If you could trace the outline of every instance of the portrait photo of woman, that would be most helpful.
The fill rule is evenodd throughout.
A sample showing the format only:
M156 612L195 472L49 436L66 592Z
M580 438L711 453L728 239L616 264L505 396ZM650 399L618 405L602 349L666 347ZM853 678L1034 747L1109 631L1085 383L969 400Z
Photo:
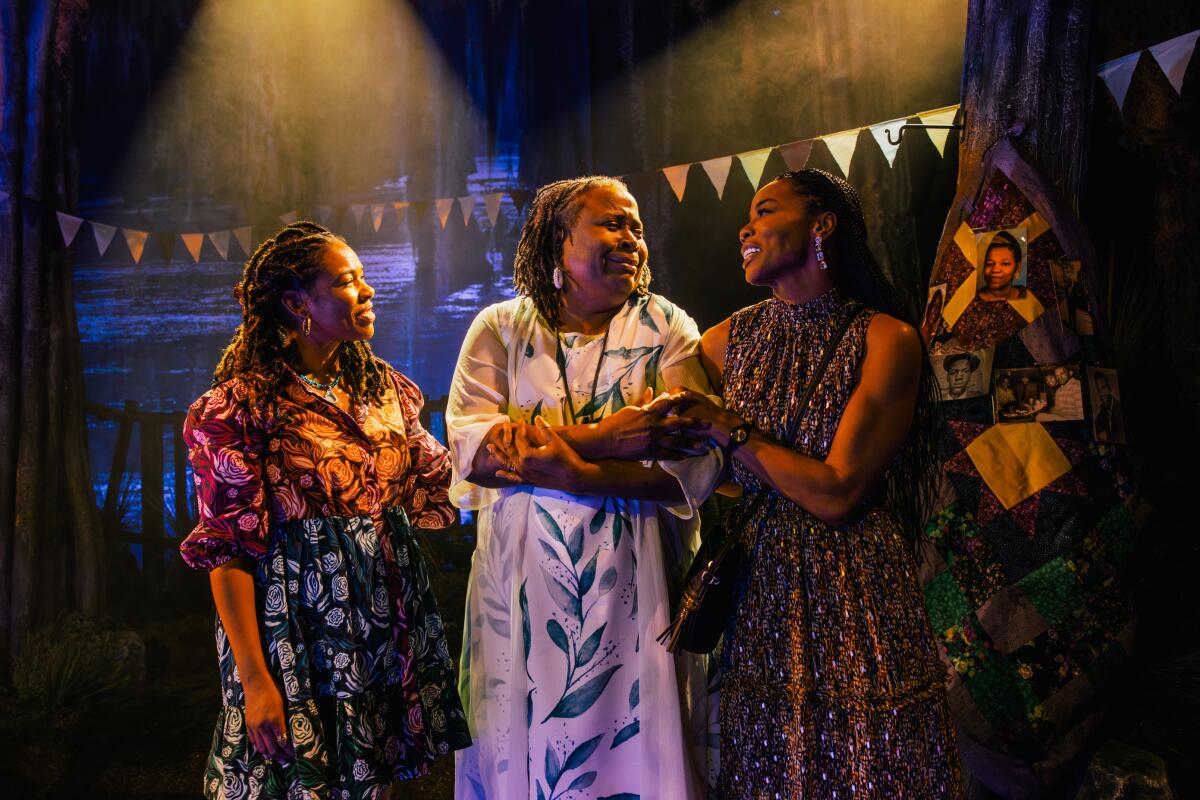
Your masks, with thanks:
M1025 255L1026 231L1020 228L981 233L977 238L980 250L980 257L977 267L978 276L977 295L982 301L997 302L1021 299L1026 296L1027 267Z

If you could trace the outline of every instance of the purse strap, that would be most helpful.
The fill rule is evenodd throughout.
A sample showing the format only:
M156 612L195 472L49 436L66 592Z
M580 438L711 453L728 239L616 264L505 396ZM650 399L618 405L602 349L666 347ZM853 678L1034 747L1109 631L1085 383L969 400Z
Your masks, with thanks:
M863 307L859 306L850 310L845 316L837 329L826 345L820 362L804 391L799 402L797 412L791 424L785 444L790 444L795 439L812 397L839 345L851 325L863 312ZM718 563L736 543L741 532L772 494L769 489L764 488L756 494L744 512L733 526L728 526L726 538L712 560Z

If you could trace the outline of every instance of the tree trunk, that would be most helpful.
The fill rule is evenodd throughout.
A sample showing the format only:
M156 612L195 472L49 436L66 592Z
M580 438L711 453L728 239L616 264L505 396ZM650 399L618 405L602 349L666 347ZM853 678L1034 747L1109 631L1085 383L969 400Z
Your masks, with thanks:
M57 229L56 211L72 208L75 176L71 156L69 36L83 5L79 0L33 0L6 4L0 14L0 39L4 47L0 84L3 92L1 190L9 196L0 206L4 243L0 244L1 350L5 362L0 390L0 574L0 642L5 659L16 654L29 628L67 610L98 614L102 598L103 550L99 515L92 498L84 416L82 363L68 260Z

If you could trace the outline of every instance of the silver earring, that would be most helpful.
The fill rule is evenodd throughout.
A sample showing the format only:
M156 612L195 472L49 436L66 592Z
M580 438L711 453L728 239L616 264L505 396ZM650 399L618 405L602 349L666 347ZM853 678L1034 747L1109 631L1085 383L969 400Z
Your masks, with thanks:
M827 269L827 264L825 258L825 254L822 247L822 237L818 234L814 237L815 256L821 270Z
M555 266L552 275L552 282L556 289L561 290L564 282L564 276L563 271L560 266Z

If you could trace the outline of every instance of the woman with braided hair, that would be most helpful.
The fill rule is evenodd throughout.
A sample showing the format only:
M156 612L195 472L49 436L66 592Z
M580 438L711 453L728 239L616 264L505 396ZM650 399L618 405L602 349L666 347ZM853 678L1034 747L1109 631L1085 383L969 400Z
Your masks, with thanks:
M766 493L739 537L747 565L737 587L733 617L726 628L721 661L721 794L722 798L957 797L961 792L958 760L944 689L946 678L925 613L913 552L938 468L934 443L935 384L919 335L867 246L865 223L858 198L847 182L818 169L785 172L756 193L740 239L746 281L771 288L775 297L740 311L702 336L702 350L713 383L723 383L723 410L699 395L685 413L710 421L712 438L724 448L735 480L750 497ZM807 403L801 402L827 351L830 358Z
M216 369L213 388L191 406L183 429L196 484L199 523L181 545L182 558L193 568L208 570L217 609L216 630L223 703L206 768L203 793L209 798L377 798L393 780L424 775L432 759L469 742L442 625L412 530L443 527L456 518L447 496L450 470L447 452L418 423L422 394L411 381L374 356L367 342L374 333L373 291L353 250L327 230L309 221L290 224L257 248L235 290L244 318Z
M470 575L460 688L472 722L473 745L456 755L459 798L547 800L560 797L633 797L686 800L704 795L705 682L698 659L673 657L652 640L668 622L667 572L695 542L697 507L720 474L719 457L707 443L706 425L671 413L681 398L659 393L676 384L703 391L708 384L698 354L699 331L683 311L649 290L648 254L636 203L622 182L602 176L555 182L540 189L531 205L516 254L513 280L520 297L482 310L465 338L445 414L455 474L450 496L463 508L478 509L478 538Z

